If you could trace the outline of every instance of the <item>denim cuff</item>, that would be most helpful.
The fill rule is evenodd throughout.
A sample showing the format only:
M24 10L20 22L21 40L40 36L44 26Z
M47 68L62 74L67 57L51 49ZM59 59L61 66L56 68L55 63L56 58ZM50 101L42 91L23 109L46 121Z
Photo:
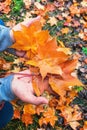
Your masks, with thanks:
M8 76L4 78L0 78L0 102L5 101L10 101L15 99L16 97L13 93L11 88L12 78L13 80L13 75L9 75L11 76Z
M13 42L10 36L10 28L0 25L0 51L3 51L4 50L13 44Z

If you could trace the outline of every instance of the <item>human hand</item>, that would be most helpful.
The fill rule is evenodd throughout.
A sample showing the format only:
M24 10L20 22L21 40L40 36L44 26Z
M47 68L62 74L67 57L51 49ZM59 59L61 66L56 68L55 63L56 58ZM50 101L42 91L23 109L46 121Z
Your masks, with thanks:
M20 74L15 74L13 79L12 82L12 90L15 95L16 96L21 100L24 102L25 102L37 105L42 104L47 104L48 102L48 100L44 97L39 96L38 98L36 95L35 97L33 88L32 83L32 76L27 76L27 75L31 75L31 72L28 70L26 70L19 73ZM48 85L47 80L45 83L45 80L43 84L40 85L46 85L44 86ZM26 76L23 77L23 74L26 74Z

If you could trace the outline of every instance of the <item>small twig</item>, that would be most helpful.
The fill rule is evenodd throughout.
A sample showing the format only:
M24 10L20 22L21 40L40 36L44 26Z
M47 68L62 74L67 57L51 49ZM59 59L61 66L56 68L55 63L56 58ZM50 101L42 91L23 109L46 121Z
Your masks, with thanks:
M20 75L22 76L17 78L19 79L25 77L38 76L38 74L33 73L29 74L25 73L13 72L6 72L8 73L4 72L1 74L9 74L7 75L13 74Z
M22 73L14 72L9 73L11 74L22 75L21 77L18 77L18 79L25 78L23 77L28 77L37 76L37 74L33 73L32 74Z
M31 77L29 76L38 76L36 74L32 73L33 74L22 73L14 72L9 73L11 74L15 74L20 75L27 76Z

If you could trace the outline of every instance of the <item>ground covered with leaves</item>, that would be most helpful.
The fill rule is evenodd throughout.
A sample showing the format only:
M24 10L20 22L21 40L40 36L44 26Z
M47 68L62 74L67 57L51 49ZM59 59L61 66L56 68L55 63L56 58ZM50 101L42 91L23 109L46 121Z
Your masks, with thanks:
M29 66L32 72L39 73L39 77L43 79L48 77L50 87L53 93L49 93L49 88L40 88L35 82L39 80L37 75L34 81L33 79L33 84L36 95L38 96L42 94L44 96L49 99L49 104L44 106L43 105L35 106L31 104L25 104L19 100L12 102L14 109L14 115L12 121L2 130L87 130L87 0L28 0L2 0L0 3L0 18L5 22L6 26L11 27L20 22L24 20L32 18L40 15L41 17L40 21L33 24L31 26L29 29L23 27L23 33L21 33L21 36L26 32L26 36L22 38L18 32L14 32L14 35L18 42L11 48L19 49L24 49L25 44L23 41L27 40L26 47L27 45L27 55L30 59L26 65L25 59L15 56L14 50L8 49L2 53L0 53L0 77L3 77L12 72L15 73L25 69ZM22 44L21 48L19 43L18 38ZM35 44L31 44L34 39ZM30 38L26 39L26 37L27 36ZM36 44L38 40L38 45Z

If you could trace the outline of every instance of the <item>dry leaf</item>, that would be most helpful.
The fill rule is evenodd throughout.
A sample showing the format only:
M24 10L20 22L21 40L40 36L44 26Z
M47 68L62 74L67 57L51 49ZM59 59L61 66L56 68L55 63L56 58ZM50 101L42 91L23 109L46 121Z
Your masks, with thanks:
M16 109L15 108L13 118L16 119L20 119L20 110Z
M32 1L33 0L23 0L23 1L25 4L26 9L29 9L30 5L31 7Z
M57 119L57 117L55 115L55 110L52 108L48 108L47 110L43 112L43 117L40 118L39 121L40 126L42 126L42 124L46 124L50 123L50 125L54 127L55 123L55 122Z
M39 116L40 114L40 113L44 112L44 107L42 105L38 105L37 107L36 105L36 112Z
M83 130L86 130L87 128L87 121L84 121Z
M33 119L31 115L29 114L22 114L22 122L25 123L26 126L30 125L28 124L33 124Z
M36 78L33 78L32 81L33 88L36 95L39 96L41 95L38 85L39 85L36 80Z
M40 2L35 2L34 5L39 9L44 10L44 6L39 3Z
M54 17L49 17L49 20L46 22L49 23L51 26L56 25L57 25L58 20Z
M82 113L79 111L79 107L76 105L75 104L74 108L69 107L69 106L64 109L60 110L62 111L62 115L65 119L67 124L68 123L69 123L71 127L75 130L76 130L76 127L80 125L78 121L82 119L81 115L82 117Z
M67 28L62 28L61 30L62 34L66 34L69 33L69 28L65 27Z
M38 67L40 68L40 72L42 76L42 79L44 79L48 73L53 74L58 74L62 75L62 71L60 66L56 65L53 66L54 62L52 65L52 60L50 59L46 59L44 60L38 61Z
M24 106L23 110L24 114L28 114L32 115L36 113L35 108L35 106L31 104L28 104L24 105Z

